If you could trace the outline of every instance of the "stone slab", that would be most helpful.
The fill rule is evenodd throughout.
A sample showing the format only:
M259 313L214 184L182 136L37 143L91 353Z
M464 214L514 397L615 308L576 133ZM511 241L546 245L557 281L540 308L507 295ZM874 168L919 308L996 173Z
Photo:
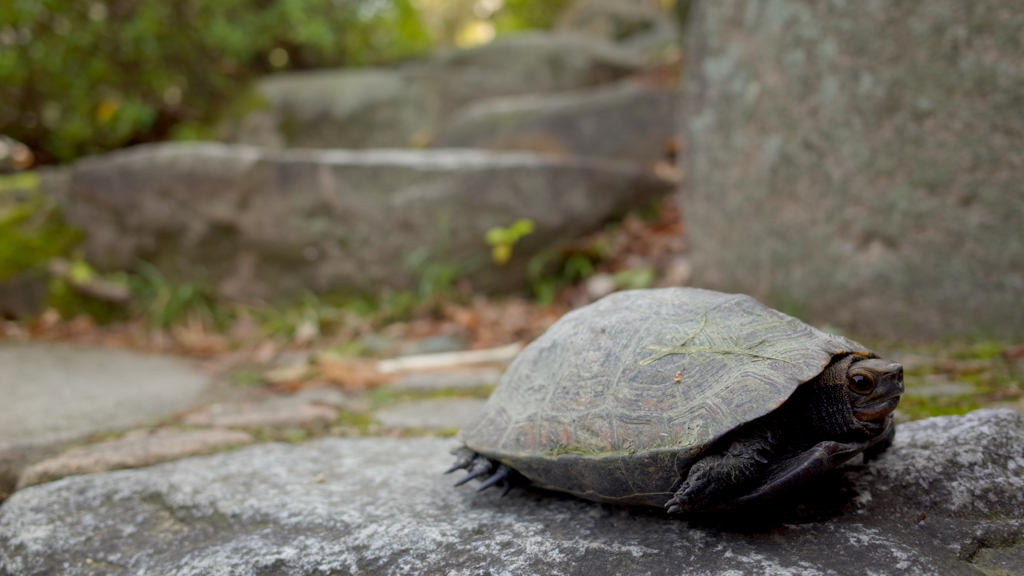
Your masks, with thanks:
M942 417L900 426L893 447L870 465L848 465L769 508L749 509L735 516L677 519L653 510L630 510L537 491L515 490L502 500L496 490L477 494L471 486L452 488L453 478L440 475L456 442L444 439L324 439L300 445L270 444L134 470L75 477L19 491L0 508L0 575L9 576L112 574L275 574L293 576L340 574L469 574L834 575L893 574L938 575L1018 574L1024 536L1024 418L1009 411L982 410L963 417Z
M209 453L254 442L254 438L245 432L219 429L197 430L167 429L133 431L118 439L73 449L56 457L33 464L22 473L17 486L18 489L75 475L146 466L192 456Z
M0 342L0 424L0 451L15 445L58 441L102 431L129 428L161 418L190 407L208 387L210 379L188 361L179 358L115 349L82 347L64 344Z
M552 153L560 155L602 157L633 161L647 166L670 161L670 147L676 133L673 90L632 81L624 81L612 85L553 94L540 94L482 100L469 106L452 118L439 133L432 146L440 148L470 147L497 150L519 150Z
M219 296L230 299L285 299L309 291L405 289L418 287L421 280L457 275L472 277L477 288L508 291L527 286L526 261L540 251L600 229L610 218L671 192L672 184L629 162L560 158L530 153L501 153L471 150L274 150L209 143L177 143L140 146L78 161L73 167L64 209L70 222L86 231L84 249L89 260L102 269L129 269L140 259L153 263L171 281L188 280L210 282ZM517 241L509 264L498 267L484 238L488 231L525 218L534 221L535 231Z
M480 413L485 403L484 399L470 398L436 398L402 404L376 411L373 415L382 425L392 428L429 429L444 429L459 428L467 424Z
M425 58L392 68L300 71L270 75L257 81L254 89L267 106L226 127L225 137L234 143L309 148L360 148L419 147L429 142L447 118L468 104L485 98L576 89L614 81L642 69L644 60L637 51L575 34L523 33L467 49L443 49Z
M200 408L184 416L182 422L189 425L244 428L265 426L274 427L292 427L310 429L322 429L328 427L336 421L339 412L336 408L307 401L302 398L286 397L276 397L260 401L252 402L218 403Z
M503 370L485 368L473 370L469 369L447 371L443 370L414 373L401 376L389 384L389 388L403 390L411 389L426 390L461 389L469 389L496 385L502 376Z

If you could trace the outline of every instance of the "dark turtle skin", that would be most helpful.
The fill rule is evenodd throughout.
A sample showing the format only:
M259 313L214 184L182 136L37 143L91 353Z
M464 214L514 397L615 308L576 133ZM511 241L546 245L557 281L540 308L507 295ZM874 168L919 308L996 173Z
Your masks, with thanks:
M665 507L675 514L732 507L769 497L831 469L865 450L884 451L894 436L892 414L904 389L902 366L882 359L857 342L818 330L745 296L688 288L623 291L565 315L515 359L476 420L459 432L465 446L456 451L457 462L448 472L463 468L469 472L459 485L474 477L484 480L480 489L520 481L600 502Z

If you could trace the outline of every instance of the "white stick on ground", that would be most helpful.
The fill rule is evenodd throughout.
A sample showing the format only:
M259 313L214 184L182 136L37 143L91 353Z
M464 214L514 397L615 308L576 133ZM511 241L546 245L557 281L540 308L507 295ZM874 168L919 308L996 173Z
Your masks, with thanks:
M383 373L390 373L408 370L426 369L471 364L493 362L503 362L512 360L524 347L521 342L505 346L491 349L428 354L410 355L378 362L378 372Z

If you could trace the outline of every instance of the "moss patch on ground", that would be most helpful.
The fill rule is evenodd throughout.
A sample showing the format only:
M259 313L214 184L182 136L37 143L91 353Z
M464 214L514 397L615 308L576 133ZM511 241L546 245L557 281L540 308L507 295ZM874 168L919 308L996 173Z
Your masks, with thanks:
M889 344L875 347L884 356L903 363L906 390L898 409L912 419L944 415L960 415L979 408L1018 403L1024 399L1024 359L1015 359L1005 353L1011 348L1006 342L983 341L970 343L952 343L914 346Z

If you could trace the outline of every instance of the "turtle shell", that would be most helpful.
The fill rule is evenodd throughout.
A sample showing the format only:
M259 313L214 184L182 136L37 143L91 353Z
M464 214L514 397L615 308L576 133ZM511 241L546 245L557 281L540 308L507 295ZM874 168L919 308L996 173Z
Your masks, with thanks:
M690 288L667 288L618 292L566 315L518 355L476 419L462 430L461 437L470 449L511 466L541 487L565 491L593 500L660 506L670 497L693 462L720 437L780 407L799 385L818 376L837 354L873 355L868 349L846 338L822 332L794 318L764 306L751 297Z

